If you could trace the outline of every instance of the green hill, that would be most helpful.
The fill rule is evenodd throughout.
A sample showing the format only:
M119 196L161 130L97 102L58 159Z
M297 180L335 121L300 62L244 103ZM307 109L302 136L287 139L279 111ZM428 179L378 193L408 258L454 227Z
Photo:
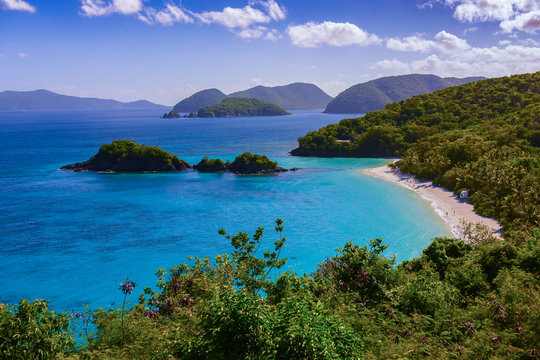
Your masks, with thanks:
M501 118L502 114L511 114L525 111L527 116L520 115L519 122L526 122L520 125L521 136L529 136L532 143L538 147L538 130L534 127L527 129L526 123L538 121L531 117L533 113L529 108L539 106L540 98L538 87L534 82L540 80L539 73L494 79L489 79L436 91L430 94L419 95L406 100L387 104L383 110L368 112L363 118L345 119L336 124L331 124L298 139L299 147L291 152L295 155L306 156L371 157L394 156L401 155L414 143L424 137L451 130L464 129Z
M314 84L302 83L293 83L288 85L272 87L258 86L246 90L233 93L228 96L232 97L243 98L255 98L274 103L286 109L292 110L309 109L324 109L328 103L332 98L318 87Z
M141 100L127 103L109 99L89 98L84 98L59 94L43 89L32 91L8 91L0 92L0 110L98 110L121 109L165 109L166 107L162 105L155 104L145 100Z
M176 104L173 109L180 113L198 112L202 108L211 105L219 104L221 101L227 97L224 93L217 89L213 88L200 91L185 99L184 99Z
M325 112L328 113L354 113L358 114L381 109L388 103L402 100L417 95L431 92L453 86L484 79L480 77L460 78L443 78L433 75L412 74L408 75L385 77L355 85L344 91L334 98L327 106Z
M291 115L285 110L277 105L259 99L243 98L226 98L220 104L208 106L199 110L198 115L200 117L222 117L245 116L264 116L287 115Z

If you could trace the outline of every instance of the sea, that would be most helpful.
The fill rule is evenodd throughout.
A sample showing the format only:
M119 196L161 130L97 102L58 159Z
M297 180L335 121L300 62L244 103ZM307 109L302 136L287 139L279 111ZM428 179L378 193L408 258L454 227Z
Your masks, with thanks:
M361 169L386 164L388 159L309 158L292 157L287 153L297 146L297 138L326 125L354 115L325 114L320 111L294 111L291 116L221 118L161 119L159 110L95 110L91 111L46 111L0 112L0 303L14 304L24 299L47 299L56 311L77 311L88 305L93 309L121 304L123 297L118 285L126 278L137 282L131 301L146 287L156 288L156 270L190 261L187 256L210 257L231 252L231 244L217 232L221 227L231 234L242 232L252 234L261 225L265 230L261 249L270 249L278 235L274 230L274 219L284 219L286 242L280 255L289 259L281 271L293 271L301 275L315 271L318 264L331 257L349 240L361 245L380 237L388 247L386 254L398 262L418 256L434 237L451 235L440 218L412 191L361 173ZM87 160L97 152L100 146L116 139L130 139L142 144L161 147L194 165L204 156L233 161L236 155L247 151L268 156L286 168L299 167L298 171L268 176L240 176L228 173L201 173L191 170L173 173L77 173L58 169L63 165Z

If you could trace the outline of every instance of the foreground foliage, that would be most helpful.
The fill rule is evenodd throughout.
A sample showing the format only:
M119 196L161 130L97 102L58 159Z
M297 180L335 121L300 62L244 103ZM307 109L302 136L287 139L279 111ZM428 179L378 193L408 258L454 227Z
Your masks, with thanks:
M74 328L68 328L68 315L51 312L42 301L0 308L1 332L0 352L11 359L83 358L102 359L379 359L403 358L526 359L538 357L540 326L539 280L540 228L532 228L502 240L480 230L472 238L472 243L446 238L436 238L419 257L395 266L394 259L383 255L387 248L379 238L362 247L349 242L332 258L323 262L313 274L300 276L292 272L276 273L286 262L279 254L286 241L282 221L278 218L275 228L279 235L272 248L262 254L264 229L260 227L252 236L242 232L232 236L220 230L231 242L234 251L214 258L191 258L189 263L157 271L157 289L145 288L136 305L125 304L120 309L98 309L87 314L96 329L90 332L83 326L78 328L86 342L77 349L74 345ZM129 281L120 284L124 298L130 293L124 290Z

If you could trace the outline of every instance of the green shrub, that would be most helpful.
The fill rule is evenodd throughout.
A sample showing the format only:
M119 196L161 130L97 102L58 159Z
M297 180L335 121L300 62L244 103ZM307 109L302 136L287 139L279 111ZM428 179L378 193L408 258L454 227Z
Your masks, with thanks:
M23 300L17 305L7 305L0 304L0 358L5 359L18 359L22 360L37 359L50 359L69 354L75 350L75 340L70 326L70 316L66 313L57 313L50 309L46 301L38 299L33 301Z

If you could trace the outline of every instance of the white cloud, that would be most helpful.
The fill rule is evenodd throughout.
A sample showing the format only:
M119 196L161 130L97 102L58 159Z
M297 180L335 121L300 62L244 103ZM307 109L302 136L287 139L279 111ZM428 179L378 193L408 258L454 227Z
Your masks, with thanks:
M220 11L214 11L204 12L200 14L196 14L196 17L201 21L208 24L213 23L218 23L228 28L246 28L255 23L267 23L271 21L271 17L259 10L248 5L243 8L235 8L227 7Z
M278 30L274 29L269 29L263 26L257 26L249 28L243 29L239 31L233 32L238 36L244 39L250 40L253 39L258 39L262 38L268 40L274 41L280 39L281 35Z
M326 21L322 23L309 22L303 25L289 26L287 32L293 44L302 47L316 47L322 44L334 46L361 45L364 46L371 44L376 44L382 42L377 36L369 33L353 24L347 23L337 23Z
M379 61L376 63L370 68L375 69L393 70L394 72L402 74L403 73L410 73L410 68L409 64L406 63L396 59L397 58L394 58L390 60L386 59L381 61Z
M122 14L134 14L139 12L142 8L142 0L113 0L113 5L117 12L121 13Z
M274 29L272 29L268 31L265 37L266 40L276 41L282 38L281 34L278 30Z
M505 33L511 32L515 29L523 31L532 34L536 33L536 30L540 30L540 10L536 10L516 16L513 20L506 20L500 23L501 28Z
M194 21L192 17L187 14L185 10L173 4L168 4L163 10L157 11L152 8L144 8L144 14L140 13L137 15L140 20L149 24L159 23L163 25L172 25L175 23L183 22L184 23L193 23Z
M0 0L0 8L4 8L8 10L24 11L32 13L36 12L36 8L32 5L25 1L21 0Z
M268 14L274 21L283 20L286 18L286 11L284 7L273 0L269 0L267 1L263 1L262 4L265 8L266 9Z
M503 32L510 32L514 30L518 30L533 33L540 29L540 0L444 0L445 4L454 8L454 18L463 22L481 22L498 21ZM422 5L421 8L431 7L437 2L443 2L443 0L431 0Z
M468 50L470 46L465 39L461 39L454 35L443 30L439 32L439 33L435 35L435 43L438 48L443 51Z
M445 76L501 76L505 75L538 71L538 64L540 64L540 47L531 47L520 45L515 45L504 42L499 47L495 46L487 48L477 48L459 49L452 52L437 54L432 54L420 60L413 61L409 64L404 63L396 59L380 61L373 65L373 68L379 68L388 70L398 67L407 72L407 64L410 72L429 73Z
M438 33L434 36L434 40L427 40L418 35L404 38L403 39L391 38L386 40L386 44L387 48L397 51L413 51L425 53L429 51L436 50L444 52L450 52L460 50L466 50L470 48L470 46L467 41L443 30Z
M268 29L256 24L261 24L286 19L286 8L273 0L250 0L247 6L240 8L225 7L222 11L208 11L200 13L195 13L177 5L173 2L168 3L163 9L159 10L143 5L144 0L81 0L81 14L88 17L109 15L115 13L127 15L137 15L138 19L150 25L157 23L164 25L172 25L176 23L192 23L196 20L206 24L218 23L224 26L237 35L245 39L255 39L262 38L270 40L276 40L281 38L281 34L276 29ZM0 0L0 1L19 1L17 0Z
M96 16L101 16L110 14L114 12L114 7L112 3L106 3L101 0L81 0L81 8L82 14L89 17Z
M386 40L386 44L387 48L397 51L415 51L424 53L428 51L433 48L434 42L430 40L426 40L419 36L411 36L401 39L395 38L391 38Z
M21 58L23 58L23 59L28 57L28 54L26 53L21 52L17 55Z
M244 39L257 39L263 37L267 29L263 26L256 26L258 27L244 29L236 33L238 36Z
M469 33L473 33L477 31L478 29L478 27L472 27L468 28L463 31L463 35L465 35Z

